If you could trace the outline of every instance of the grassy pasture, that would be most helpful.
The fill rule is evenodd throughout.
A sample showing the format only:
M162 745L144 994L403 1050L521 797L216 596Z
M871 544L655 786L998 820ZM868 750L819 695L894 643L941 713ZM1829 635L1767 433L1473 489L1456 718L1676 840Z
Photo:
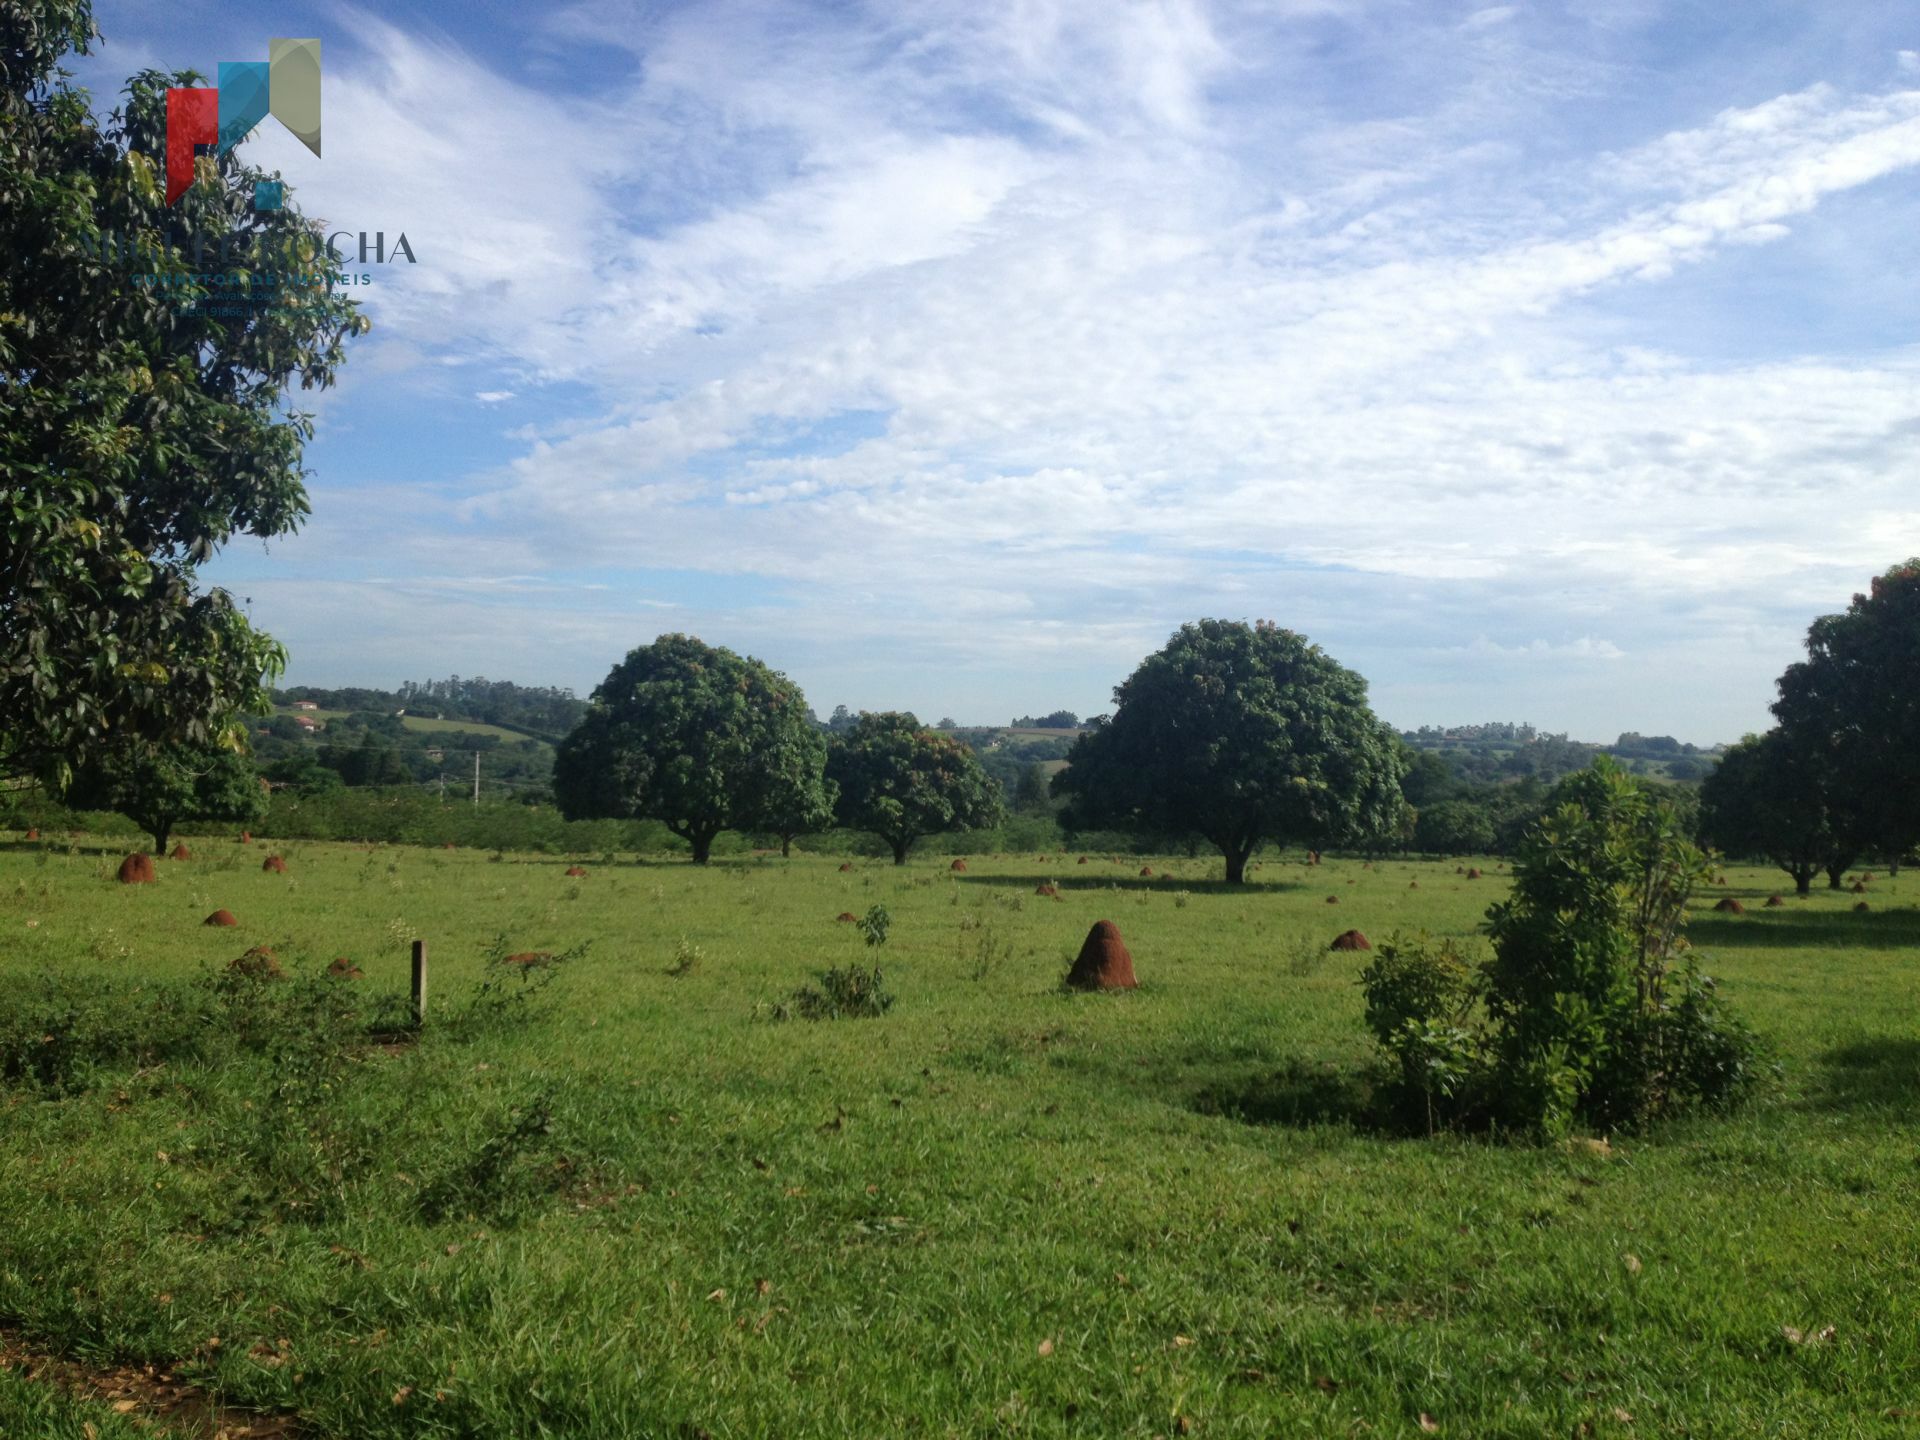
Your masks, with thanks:
M1344 1121L1348 1090L1366 1057L1354 957L1325 950L1340 929L1471 934L1503 877L1466 881L1451 863L1266 862L1242 891L1219 886L1217 860L1090 861L970 857L969 870L768 857L695 867L623 856L563 858L305 843L283 846L288 874L262 873L260 849L202 839L152 887L118 887L113 855L64 841L0 846L0 992L25 1005L44 975L163 991L266 943L296 972L347 955L367 972L355 993L404 992L407 939L429 940L436 1015L419 1043L357 1046L341 1071L303 1071L287 1053L219 1069L181 1060L84 1072L65 1092L0 1087L0 1320L21 1344L95 1362L164 1362L244 1405L298 1410L313 1434L349 1436L1384 1435L1506 1435L1868 1436L1920 1433L1920 881L1876 879L1866 915L1843 893L1759 909L1779 876L1745 868L1696 900L1692 936L1737 1009L1778 1048L1779 1092L1740 1115L1567 1150L1372 1135ZM898 1004L882 1019L812 1023L768 1017L813 971L870 955L839 914L878 904L893 917L881 960ZM479 1024L466 1009L494 954L585 945L515 1017ZM1095 918L1115 920L1132 949L1143 989L1119 996L1063 996L1057 978ZM0 1434L122 1434L99 1405L59 1401L0 1372ZM267 1112L318 1116L309 1153L257 1133ZM236 913L237 930L201 926L216 906ZM1749 914L1709 913L1729 893ZM329 1163L367 1151L333 1183Z

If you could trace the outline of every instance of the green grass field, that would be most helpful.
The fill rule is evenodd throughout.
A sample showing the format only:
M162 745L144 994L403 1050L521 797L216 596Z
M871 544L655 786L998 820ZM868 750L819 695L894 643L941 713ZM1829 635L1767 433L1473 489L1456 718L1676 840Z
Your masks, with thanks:
M971 857L968 869L770 858L695 867L623 857L495 858L479 852L291 844L284 876L261 872L262 850L202 839L152 887L117 886L112 855L68 842L0 844L0 987L56 1048L63 1019L32 1010L47 976L98 982L115 1013L132 1014L263 943L297 976L346 955L367 973L334 989L402 997L411 938L429 941L433 1015L418 1043L361 1043L332 1065L286 1034L217 1064L186 1057L76 1064L55 1088L16 1075L0 1092L0 1319L16 1344L97 1364L156 1362L247 1406L299 1412L309 1434L347 1436L1461 1435L1871 1436L1920 1434L1920 881L1875 879L1865 915L1842 893L1758 909L1780 877L1746 868L1696 900L1692 937L1735 1008L1774 1044L1779 1089L1740 1115L1566 1148L1373 1135L1343 1120L1344 1097L1367 1059L1354 957L1325 949L1341 929L1471 934L1503 877L1466 881L1451 864L1267 861L1243 891L1220 887L1218 861L1137 861ZM883 1018L821 1022L771 1017L816 970L869 955L839 912L891 914L881 962L898 1003ZM0 1373L0 1435L123 1434L118 1415ZM1143 985L1124 995L1063 995L1056 984L1092 921L1119 924ZM474 1009L492 954L581 947L524 1006ZM242 1029L254 1012L236 1003L206 1015ZM1708 913L1728 893L1752 907L1739 918ZM199 923L218 906L239 917L234 930Z
M423 734L468 733L494 736L503 743L512 743L532 738L526 734L482 722L459 719L436 719L407 715L401 717L401 724L407 730ZM303 716L329 725L346 718L353 712L323 709L303 711L281 706L274 713L278 715Z

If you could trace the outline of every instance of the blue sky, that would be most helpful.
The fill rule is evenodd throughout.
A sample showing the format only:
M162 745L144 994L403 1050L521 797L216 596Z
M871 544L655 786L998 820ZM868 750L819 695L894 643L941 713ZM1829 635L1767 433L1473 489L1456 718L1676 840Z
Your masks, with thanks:
M797 678L822 714L838 703L995 723L1025 711L1107 709L1111 687L1186 618L1274 618L1369 677L1377 710L1401 726L1512 718L1594 739L1628 728L1711 742L1757 727L1808 622L1920 547L1920 11L1867 0L1569 0L1489 6L1429 0L1010 0L1006 3L421 4L403 8L98 0L105 45L78 69L104 95L132 70L265 57L272 35L321 36L325 52L323 160L269 122L246 145L332 227L407 234L419 264L377 267L363 297L375 327L316 410L311 523L295 538L232 547L212 569L292 651L291 683L383 683L459 672L590 689L627 648L676 629L759 656Z

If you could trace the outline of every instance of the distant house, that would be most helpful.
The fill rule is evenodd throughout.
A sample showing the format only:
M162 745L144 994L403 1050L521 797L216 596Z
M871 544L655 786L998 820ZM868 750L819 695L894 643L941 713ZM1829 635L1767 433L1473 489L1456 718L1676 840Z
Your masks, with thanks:
M296 716L293 721L306 732L317 732L324 728L324 724L306 716Z
M308 700L294 701L292 708L297 710L308 711L313 711L319 708L318 703Z
M431 748L424 752L428 760L438 763L444 761L444 750L437 748Z

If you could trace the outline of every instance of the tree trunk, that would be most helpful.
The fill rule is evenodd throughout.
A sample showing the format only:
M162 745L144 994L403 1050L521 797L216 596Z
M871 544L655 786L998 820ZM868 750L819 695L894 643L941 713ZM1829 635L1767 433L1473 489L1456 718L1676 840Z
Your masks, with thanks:
M902 866L906 863L907 853L910 841L888 837L893 852L895 866Z
M1843 888L1842 877L1845 867L1827 866L1826 871L1828 878L1828 889L1833 890L1839 890Z
M1900 853L1896 850L1889 858L1887 867L1889 878L1897 878L1900 868Z
M783 858L790 858L791 836L782 834L781 839L781 854Z
M705 830L692 833L688 836L693 852L692 858L695 864L702 865L709 863L712 844L718 832L717 830Z
M1794 880L1796 887L1796 893L1803 896L1810 894L1811 883L1816 867L1808 866L1792 867L1789 872Z
M157 859L165 854L171 829L171 821L165 820L154 821L150 831L155 843L154 854Z
M1245 880L1245 867L1254 847L1250 844L1242 845L1225 845L1221 847L1225 862L1227 884L1242 884Z

